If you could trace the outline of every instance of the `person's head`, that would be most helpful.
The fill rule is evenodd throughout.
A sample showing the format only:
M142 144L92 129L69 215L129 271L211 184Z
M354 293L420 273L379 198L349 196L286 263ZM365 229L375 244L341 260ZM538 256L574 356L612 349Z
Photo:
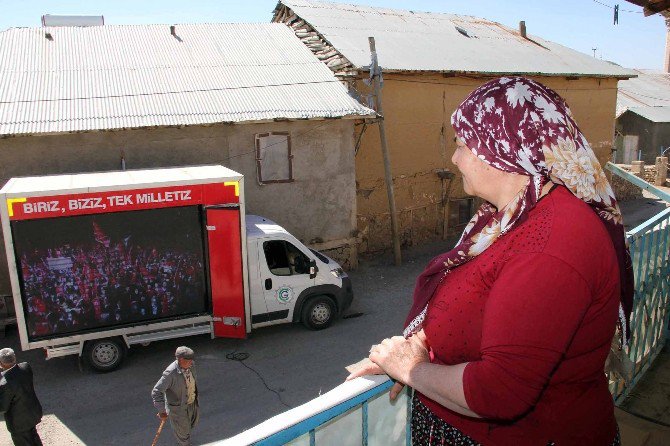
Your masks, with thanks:
M194 359L194 351L190 348L186 346L181 346L176 349L175 353L175 357L177 361L180 368L184 369L188 369L192 366Z
M477 157L473 152L460 138L456 137L456 149L451 159L453 164L458 168L462 175L464 191L470 195L477 196L497 205L497 196L507 185L511 189L520 190L528 181L528 176L506 172L496 168Z
M5 370L13 367L16 363L16 358L14 350L10 348L2 348L0 351L0 367Z
M564 185L578 197L588 202L613 203L614 196L598 161L584 136L578 127L567 104L556 92L533 80L521 77L503 77L486 83L475 90L460 105L451 117L451 122L460 145L467 147L474 157L495 171L479 166L472 157L455 154L454 161L464 173L465 186L478 195L490 193L497 185L490 182L498 176L505 182L504 178L513 179L518 176L528 184L531 177L539 187L550 181ZM498 175L496 170L510 175Z

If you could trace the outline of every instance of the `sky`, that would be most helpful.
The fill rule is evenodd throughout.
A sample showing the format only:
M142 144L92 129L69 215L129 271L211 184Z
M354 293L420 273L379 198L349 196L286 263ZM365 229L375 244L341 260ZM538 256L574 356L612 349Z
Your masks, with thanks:
M525 20L528 33L569 47L595 57L614 62L625 67L662 70L665 51L666 27L663 19L659 14L645 18L641 8L625 1L605 0L352 0L339 2L427 12L441 12L476 16L501 23L516 29L520 20ZM40 27L42 14L67 15L103 15L107 25L125 24L227 23L232 22L269 22L277 0L251 0L243 1L221 0L118 0L112 1L90 0L65 0L56 2L43 0L0 0L0 31L13 27ZM619 3L619 24L613 25L613 6Z

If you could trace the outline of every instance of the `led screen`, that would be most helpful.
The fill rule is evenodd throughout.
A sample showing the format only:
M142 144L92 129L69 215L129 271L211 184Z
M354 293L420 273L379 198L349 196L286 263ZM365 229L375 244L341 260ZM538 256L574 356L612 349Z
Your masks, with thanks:
M203 241L202 226L198 206L170 208L11 222L28 336L32 340L45 339L87 331L104 329L144 321L172 318L206 312L207 298L203 259Z

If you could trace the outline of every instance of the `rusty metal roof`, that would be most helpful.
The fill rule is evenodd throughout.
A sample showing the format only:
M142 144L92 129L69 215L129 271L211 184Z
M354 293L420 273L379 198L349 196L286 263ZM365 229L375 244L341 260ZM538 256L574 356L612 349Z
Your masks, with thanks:
M15 28L0 32L0 135L86 131L91 130L258 121L281 119L343 118L373 115L372 111L355 101L327 67L312 54L285 25L262 22L262 24L204 24L176 25L173 32L169 25L146 25L71 27Z
M619 81L618 89L616 115L617 117L629 110L642 116L654 122L670 122L670 73L661 72L650 70L633 70L638 77L623 81Z
M562 76L585 76L627 78L633 75L631 71L612 63L600 60L558 44L544 40L536 36L521 37L519 31L485 19L470 16L436 13L428 13L307 0L279 0L298 16L307 22L336 49L359 69L365 70L370 66L369 36L375 37L379 64L385 71L423 71L498 74L516 74Z

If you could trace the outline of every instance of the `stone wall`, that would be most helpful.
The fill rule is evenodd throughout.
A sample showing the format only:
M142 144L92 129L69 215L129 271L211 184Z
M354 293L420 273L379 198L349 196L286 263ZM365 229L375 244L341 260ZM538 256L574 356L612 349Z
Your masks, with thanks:
M636 186L632 183L612 173L610 181L614 191L616 199L621 202L643 198L642 193L642 189ZM630 171L630 166L628 165L617 165L625 170Z
M611 183L618 201L625 201L643 198L642 189L630 182L614 174L611 177ZM645 165L643 174L641 175L636 172L635 174L640 177L645 181L653 185L655 182L658 171L656 165L648 166ZM632 172L632 166L628 164L618 164L617 166L628 172Z

